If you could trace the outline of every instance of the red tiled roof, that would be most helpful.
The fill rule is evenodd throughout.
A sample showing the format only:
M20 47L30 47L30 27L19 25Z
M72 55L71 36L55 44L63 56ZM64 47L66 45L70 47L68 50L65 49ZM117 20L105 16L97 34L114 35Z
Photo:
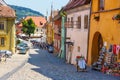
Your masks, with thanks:
M41 16L27 16L27 18L26 16L24 20L28 20L28 19L32 18L32 19L34 22L37 28L38 27L43 27L46 22L47 22L45 18ZM20 23L19 26L22 26L22 23Z
M63 10L67 10L72 9L76 7L81 6L85 4L89 4L91 0L73 0L69 1L67 5L63 8Z
M15 12L13 9L8 6L2 5L0 5L0 17L16 17Z

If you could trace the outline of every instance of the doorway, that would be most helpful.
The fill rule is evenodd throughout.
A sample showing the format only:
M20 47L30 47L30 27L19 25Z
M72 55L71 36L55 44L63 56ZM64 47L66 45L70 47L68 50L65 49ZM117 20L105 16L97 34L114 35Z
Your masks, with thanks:
M99 52L103 45L103 40L102 35L98 32L97 31L94 35L92 43L92 47L91 58L92 64L97 61L99 56Z

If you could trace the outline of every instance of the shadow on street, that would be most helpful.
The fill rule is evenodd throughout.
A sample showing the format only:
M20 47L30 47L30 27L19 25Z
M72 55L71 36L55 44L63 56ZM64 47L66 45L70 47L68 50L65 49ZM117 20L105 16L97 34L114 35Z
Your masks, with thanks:
M120 77L110 76L112 75L107 75L97 71L94 71L89 68L88 67L88 72L77 72L76 67L70 64L66 64L63 60L57 57L50 53L49 53L45 50L40 49L36 49L35 52L37 54L30 54L30 59L29 57L28 63L32 64L33 65L37 66L37 68L33 68L31 69L47 77L52 79L53 80L120 80Z

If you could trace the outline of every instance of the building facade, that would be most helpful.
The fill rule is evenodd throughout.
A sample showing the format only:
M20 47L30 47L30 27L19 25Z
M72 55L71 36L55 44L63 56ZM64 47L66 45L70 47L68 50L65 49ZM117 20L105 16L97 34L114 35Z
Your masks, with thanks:
M15 17L16 19L15 11L7 5L6 4L4 1L5 0L0 0L0 50L9 50L13 53L15 53Z
M60 14L59 14L55 16L54 19L54 50L56 54L57 52L57 55L60 51L61 45L61 18Z
M117 57L117 61L120 62L120 54L119 49L117 50L115 46L120 46L120 37L117 35L120 35L120 0L92 0L91 4L92 4L91 8L91 12L90 27L89 42L88 59L88 64L90 65L97 61L98 57L99 57L99 53L101 46L105 46L107 50L108 52L111 44L112 46L114 55L115 53ZM117 51L119 52L114 52Z
M35 24L36 26L34 34L31 34L31 37L37 38L41 38L40 42L41 41L42 42L46 42L46 29L44 27L47 21L45 20L47 19L41 16L28 16L23 19L23 20L27 20L31 18ZM22 34L22 30L21 32L22 26L22 19L18 24L16 24L17 33L21 34L20 33Z
M66 5L64 9L67 14L67 21L65 27L66 25L66 58L67 62L72 64L76 64L76 57L79 56L84 56L86 60L87 58L87 50L88 36L89 22L90 6L90 0L70 0L67 5Z
M48 45L52 45L53 47L54 37L54 32L51 21L50 23L47 23L46 26L46 36L47 36L46 40Z

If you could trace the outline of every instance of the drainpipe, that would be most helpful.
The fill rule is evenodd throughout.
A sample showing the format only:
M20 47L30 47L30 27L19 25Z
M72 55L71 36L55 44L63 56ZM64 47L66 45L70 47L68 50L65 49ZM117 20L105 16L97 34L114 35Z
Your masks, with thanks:
M61 25L62 23L61 32L61 56L60 57L64 59L65 59L65 25L64 27L65 22L65 18L66 17L62 16L62 20Z
M90 31L90 24L91 18L92 6L92 2L94 1L91 0L90 5L90 10L89 23L88 33L88 37L87 44L88 44L87 49L87 61L88 63L88 59L89 49L89 43Z

